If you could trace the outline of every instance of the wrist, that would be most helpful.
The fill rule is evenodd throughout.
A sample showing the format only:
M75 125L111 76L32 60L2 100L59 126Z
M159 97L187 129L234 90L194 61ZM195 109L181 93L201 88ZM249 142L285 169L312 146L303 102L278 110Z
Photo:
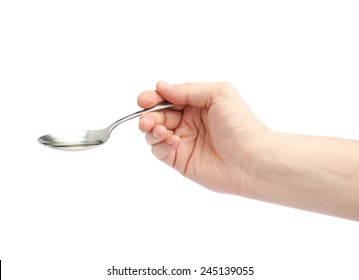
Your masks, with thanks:
M266 129L255 139L251 145L246 146L243 155L244 160L242 161L241 168L243 172L241 183L241 195L252 198L259 199L261 195L256 189L271 177L273 177L275 173L279 172L278 161L277 157L280 145L282 134Z
M246 180L241 193L244 196L273 203L290 206L301 205L306 193L313 191L313 186L319 183L323 176L322 170L318 170L311 165L315 160L315 156L312 152L317 149L313 145L311 137L269 131L253 151L247 166L246 173Z

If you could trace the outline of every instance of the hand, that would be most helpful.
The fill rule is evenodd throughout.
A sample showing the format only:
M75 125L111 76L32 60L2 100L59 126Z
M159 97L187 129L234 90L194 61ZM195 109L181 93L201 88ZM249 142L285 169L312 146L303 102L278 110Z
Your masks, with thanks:
M155 105L165 100L177 105L173 108L146 114L141 117L139 123L140 130L146 134L146 140L152 147L153 154L160 160L173 167L185 176L214 191L236 194L241 194L241 187L246 179L246 170L251 160L252 153L260 150L264 143L271 133L254 116L236 91L233 86L226 82L214 83L190 83L171 86L162 82L158 82L155 91L145 91L138 98L139 107L147 108Z
M272 132L260 123L254 116L233 87L227 83L190 83L171 86L160 81L156 87L156 91L144 91L138 98L138 104L145 109L166 100L178 106L168 109L146 114L141 117L139 123L140 130L146 133L146 140L152 147L153 154L162 161L175 168L185 176L214 191L234 194L283 205L355 220L359 221L359 145L357 141L324 137L296 135Z

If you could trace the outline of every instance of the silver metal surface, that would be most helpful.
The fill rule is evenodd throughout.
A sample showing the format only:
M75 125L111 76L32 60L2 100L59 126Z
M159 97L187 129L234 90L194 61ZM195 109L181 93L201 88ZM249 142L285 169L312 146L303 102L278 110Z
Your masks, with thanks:
M124 122L142 115L142 114L156 111L160 110L174 106L174 105L168 102L163 102L153 107L142 110L129 115L122 118L118 120L106 128L99 130L93 130L73 131L54 133L41 136L38 140L39 143L52 148L64 150L82 150L97 147L103 144L108 140L113 129L120 124Z

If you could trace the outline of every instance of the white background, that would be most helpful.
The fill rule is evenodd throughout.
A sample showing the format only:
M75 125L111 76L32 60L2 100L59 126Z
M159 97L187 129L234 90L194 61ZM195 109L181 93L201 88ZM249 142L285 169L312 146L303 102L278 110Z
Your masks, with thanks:
M162 279L158 277L107 277L107 268L113 266L187 268L200 270L202 266L254 266L255 276L247 279L358 279L359 223L208 191L183 177L154 158L134 120L118 127L104 146L84 152L62 152L46 148L37 144L37 138L43 134L59 130L102 128L128 113L138 110L136 99L140 92L153 88L158 79L173 83L228 80L235 86L260 120L273 130L296 133L334 136L355 139L359 138L357 95L359 91L359 7L354 1L89 1L31 1L1 0L0 5L0 116L1 131L0 164L0 252L4 279ZM233 276L207 277L198 275L180 279L241 279Z

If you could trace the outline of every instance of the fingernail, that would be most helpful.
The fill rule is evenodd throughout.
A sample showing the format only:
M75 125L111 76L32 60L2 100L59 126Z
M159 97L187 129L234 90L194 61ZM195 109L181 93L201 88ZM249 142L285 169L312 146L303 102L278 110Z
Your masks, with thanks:
M165 82L161 81L161 84L165 86L169 86L171 85Z
M175 142L176 137L175 139L176 136L173 136L169 138L167 142L167 144L171 146L175 145L176 140Z
M153 130L152 135L156 140L158 137L158 135L156 131L154 131Z

